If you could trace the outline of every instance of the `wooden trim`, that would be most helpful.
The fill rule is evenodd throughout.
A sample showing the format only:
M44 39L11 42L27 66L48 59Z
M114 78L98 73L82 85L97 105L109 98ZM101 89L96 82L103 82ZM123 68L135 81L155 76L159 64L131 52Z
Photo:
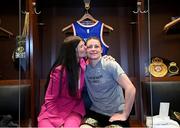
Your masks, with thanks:
M146 77L144 81L144 82L155 81L180 81L180 76L173 76L169 77L153 77L149 78L151 77Z
M28 79L26 80L0 80L0 86L3 85L12 85L25 84L31 84L30 80Z
M37 1L35 0L29 0L29 12L30 14L29 18L30 24L29 28L30 28L29 32L30 42L30 49L29 53L30 57L30 79L32 84L31 89L31 121L32 127L36 127L37 125L37 117L39 113L40 105L39 107L40 102L39 95L40 95L39 91L40 71L40 59L39 61L41 49L40 47L39 36L37 22L38 22L37 18L38 16L34 11L34 7L33 3Z

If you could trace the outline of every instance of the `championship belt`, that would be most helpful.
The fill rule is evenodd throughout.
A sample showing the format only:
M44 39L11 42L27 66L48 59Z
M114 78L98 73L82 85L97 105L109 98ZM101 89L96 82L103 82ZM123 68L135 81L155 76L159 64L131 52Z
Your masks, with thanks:
M17 46L17 47L13 52L12 58L14 62L15 60L16 59L21 59L26 57L26 39L28 38L29 34L29 12L26 12L24 23L23 31L21 35L16 36Z
M149 66L149 71L151 74L152 75L155 77L164 77L167 73L168 72L167 67L163 62L164 61L160 58L156 57L157 58L153 58L152 61L152 62Z
M26 55L25 50L26 37L24 36L17 36L16 39L18 46L15 51L15 58L25 58Z
M168 70L171 75L174 75L179 73L179 68L178 68L176 63L175 62L171 62L169 65Z

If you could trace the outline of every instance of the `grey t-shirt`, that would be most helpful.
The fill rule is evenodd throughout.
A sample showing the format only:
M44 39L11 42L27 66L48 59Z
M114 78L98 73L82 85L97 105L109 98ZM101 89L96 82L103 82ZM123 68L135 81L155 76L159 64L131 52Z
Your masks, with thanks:
M89 96L92 102L92 105L90 109L98 113L111 116L113 114L117 112L123 111L124 105L124 98L123 91L119 84L118 84L117 80L120 75L124 73L123 69L120 66L116 61L107 61L103 59L105 58L101 58L101 60L97 63L95 67L93 67L89 64L86 69L85 75L85 79Z

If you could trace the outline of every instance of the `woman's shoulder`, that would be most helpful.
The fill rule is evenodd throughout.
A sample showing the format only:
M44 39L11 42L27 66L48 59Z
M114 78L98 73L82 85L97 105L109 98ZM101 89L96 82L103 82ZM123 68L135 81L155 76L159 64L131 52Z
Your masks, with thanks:
M58 73L64 68L62 67L64 66L60 65L56 67L50 72L53 73Z
M50 77L59 77L59 75L63 69L63 65L62 67L61 65L56 67L52 70L51 69ZM63 70L63 72L64 72L64 71Z
M60 65L56 67L55 70L61 71L63 67L64 66Z

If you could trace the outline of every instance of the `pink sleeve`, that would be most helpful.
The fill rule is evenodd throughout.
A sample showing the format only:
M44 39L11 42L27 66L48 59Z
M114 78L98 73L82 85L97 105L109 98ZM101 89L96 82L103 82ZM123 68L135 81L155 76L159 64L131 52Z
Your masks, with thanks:
M47 105L51 102L55 102L57 97L58 97L60 90L60 83L59 85L60 77L60 71L62 71L58 68L57 68L51 72L50 77L50 78L47 90L46 91L45 100L45 104L48 109L48 106Z

